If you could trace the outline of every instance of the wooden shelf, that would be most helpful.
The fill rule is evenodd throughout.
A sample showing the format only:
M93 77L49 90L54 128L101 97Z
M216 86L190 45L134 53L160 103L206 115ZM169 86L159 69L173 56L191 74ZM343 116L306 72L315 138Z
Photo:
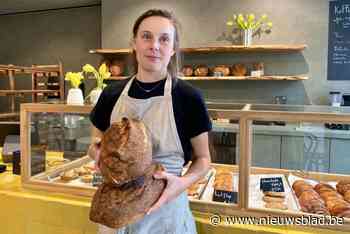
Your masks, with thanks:
M181 79L186 80L274 80L278 81L287 80L306 80L309 78L306 76L301 76L264 76L260 77L246 76L234 76L216 77L212 76L206 77L180 77Z
M254 45L246 47L239 45L232 45L224 46L208 47L186 48L180 48L181 52L186 53L207 53L230 52L263 52L272 53L270 52L277 53L286 53L301 52L307 47L304 43L299 45ZM88 52L93 53L104 55L109 55L107 54L114 55L112 54L119 55L125 55L131 53L131 49L95 49Z
M58 93L61 91L57 90L0 90L0 96L20 95L29 94L36 94L43 93L47 94Z
M112 76L107 79L108 80L123 80L128 78L131 76Z
M11 112L9 113L0 113L0 119L7 118L19 117L19 113L17 112Z
M57 69L58 71L59 67L58 65L47 65L43 66L27 67L23 66L7 65L0 64L0 72L2 72L6 73L9 71L13 71L16 73L22 73L29 74L37 72L45 73L56 72L57 75Z
M264 76L260 77L246 76L228 76L218 77L210 76L202 77L198 76L184 77L179 76L180 79L187 80L277 80L275 81L289 80L293 81L298 80L307 80L310 78L308 77L303 75L300 75L296 76ZM109 80L123 80L128 78L131 76L120 76L118 77L111 77L107 79Z

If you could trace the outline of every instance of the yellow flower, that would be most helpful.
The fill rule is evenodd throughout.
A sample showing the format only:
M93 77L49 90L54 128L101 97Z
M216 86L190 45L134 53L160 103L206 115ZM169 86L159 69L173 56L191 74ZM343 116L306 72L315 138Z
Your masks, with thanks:
M97 71L92 65L88 64L87 64L83 66L83 71L87 73L93 73L95 77L97 84L97 88L99 89L103 89L106 85L103 83L105 78L106 79L108 78L112 75L111 74L109 71L108 73L108 69L105 63L103 63L99 68L97 73Z
M268 22L267 25L269 28L272 28L272 24L273 26L272 22Z
M91 65L89 64L87 64L83 66L83 71L88 73L92 73L96 72L95 68Z
M228 26L233 26L234 24L234 22L232 21L227 21L226 24Z
M248 21L253 22L255 19L255 15L253 14L249 14L247 18L248 18Z
M78 88L84 78L81 72L67 72L65 76L65 80L69 80L72 86L72 87L77 88Z
M262 21L267 20L267 15L265 14L264 13L261 17L261 19Z

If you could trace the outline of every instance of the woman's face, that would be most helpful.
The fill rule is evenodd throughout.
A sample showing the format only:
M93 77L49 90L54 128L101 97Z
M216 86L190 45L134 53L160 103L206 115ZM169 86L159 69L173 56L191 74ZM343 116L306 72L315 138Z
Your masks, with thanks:
M140 25L136 36L133 41L133 48L136 52L136 57L138 64L138 69L142 69L148 72L153 72L166 73L168 64L171 58L174 54L174 41L175 29L173 25L169 19L162 17L156 16L152 16L147 18L142 21Z

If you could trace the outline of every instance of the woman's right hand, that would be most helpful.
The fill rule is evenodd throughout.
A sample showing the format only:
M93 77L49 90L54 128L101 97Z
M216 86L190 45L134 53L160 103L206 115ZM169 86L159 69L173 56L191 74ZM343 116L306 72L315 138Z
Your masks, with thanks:
M90 145L88 150L88 154L91 159L95 160L95 167L96 171L99 171L99 166L100 152L101 138L96 137L92 139L92 143Z

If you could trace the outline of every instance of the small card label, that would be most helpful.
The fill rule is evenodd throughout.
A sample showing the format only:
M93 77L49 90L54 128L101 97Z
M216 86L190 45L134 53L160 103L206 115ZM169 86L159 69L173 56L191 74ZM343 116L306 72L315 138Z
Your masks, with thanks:
M93 174L92 185L95 187L101 185L103 181L103 178L101 174L99 173L95 173Z
M213 197L213 201L219 202L232 203L237 203L238 194L239 193L235 192L220 190L214 190Z
M275 192L284 192L284 188L282 178L280 177L273 177L269 178L261 178L260 181L260 190L262 190L264 192L270 191Z

